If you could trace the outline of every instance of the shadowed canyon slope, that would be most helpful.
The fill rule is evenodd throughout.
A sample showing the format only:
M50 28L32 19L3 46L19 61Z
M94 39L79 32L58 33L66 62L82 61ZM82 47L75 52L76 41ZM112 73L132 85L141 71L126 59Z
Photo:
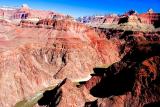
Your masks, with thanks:
M160 101L159 96L160 95L159 90L159 59L159 55L160 51L156 50L160 47L160 44L155 43L153 44L148 44L135 46L132 52L127 54L120 62L114 64L108 68L107 69L103 69L99 70L104 72L99 75L101 76L96 76L90 80L85 84L88 88L89 87L90 91L93 96L99 97L96 101L88 104L87 106L92 105L99 107L118 107L116 106L123 107L144 107L151 104L155 104ZM91 85L92 81L96 81L99 83Z

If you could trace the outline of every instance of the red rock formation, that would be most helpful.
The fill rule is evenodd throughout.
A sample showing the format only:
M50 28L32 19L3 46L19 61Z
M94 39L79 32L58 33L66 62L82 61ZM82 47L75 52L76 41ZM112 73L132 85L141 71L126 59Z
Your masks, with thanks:
M118 24L119 20L119 17L115 15L108 15L110 16L105 16L104 23L107 24Z
M98 68L94 69L95 74L94 75L90 80L84 83L77 88L75 85L71 85L72 83L67 80L69 82L63 82L59 85L52 92L52 93L51 92L53 99L51 100L47 99L50 97L43 97L43 98L39 100L39 105L45 101L49 101L49 103L43 105L54 106L54 105L51 104L57 104L56 106L64 106L64 104L70 107L70 106L74 106L97 107L127 107L125 106L132 107L143 107L151 105L159 105L160 100L159 81L159 71L160 55L160 51L156 51L160 46L160 44L155 42L156 43L141 44L135 45L135 47L119 62L114 64L108 68ZM82 88L90 90L91 94L97 97L97 100L86 91L82 90ZM72 92L71 92L64 94L66 92L72 88ZM76 104L77 100L81 104L77 105ZM72 96L72 95L74 94L75 95L74 100ZM93 100L86 100L87 98L91 99ZM67 99L68 103L66 104L65 102ZM57 99L60 99L59 102L57 102ZM71 101L72 103L73 104L69 105ZM84 96L82 96L82 91L83 93ZM86 96L90 96L91 97L86 97ZM54 92L56 93L52 94L53 92ZM67 96L71 95L71 97ZM43 94L46 95L46 93ZM143 55L145 56L140 56Z
M160 14L158 13L154 13L153 10L150 10L146 13L140 14L138 15L139 19L140 17L141 23L148 24L152 24L156 26L157 27L159 27L159 24L157 23L160 23Z
M153 31L155 26L155 28L156 28L160 27L159 25L160 21L160 13L156 13L152 11L154 10L150 10L146 13L139 14L135 11L134 10L130 10L130 11L122 15L109 15L101 17L97 17L93 18L94 20L85 21L88 23L88 24L94 27L108 28L121 29L129 30L140 31L144 31L144 29L150 29L145 31L153 30L151 31ZM92 20L92 17L91 18Z
M133 48L134 51L133 51L124 57L121 61L121 62L114 64L110 67L106 69L100 69L102 70L101 79L96 85L86 82L85 86L91 85L89 86L94 88L91 89L92 96L93 95L99 97L101 97L96 101L91 103L87 103L86 102L87 106L93 105L91 106L104 107L108 106L112 107L116 107L118 106L123 107L127 106L132 107L141 107L146 106L151 103L151 104L156 103L160 101L159 96L160 96L159 87L159 73L160 51L156 51L160 46L159 44L155 43L154 44L146 45L147 44L143 45L142 44L138 46ZM93 78L89 80L91 81L95 78L97 77L92 77ZM146 55L142 57L141 55ZM97 78L99 77L98 75Z
M146 12L148 13L136 14L138 13L132 14L128 14L124 16L128 19L124 22L127 23L128 22L133 23L144 24L145 27L145 24L152 25L156 27L159 27L160 19L160 14L158 13L154 13L154 12L150 10L151 11ZM122 18L124 17L120 17L120 21Z
M51 85L55 85L65 78L69 78L72 81L66 80L64 81L54 89L51 92L51 97L44 98L45 102L47 99L48 103L44 105L61 107L68 106L90 106L90 105L103 107L110 106L112 107L117 106L130 106L136 107L160 101L159 96L159 71L159 42L159 32L138 32L118 30L105 30L107 29L98 30L70 20L60 20L42 19L37 23L27 20L22 20L20 24L22 26L9 25L10 23L2 19L0 26L0 66L0 106L5 107L10 107L15 105L19 101L27 97L27 98L33 95L37 92ZM90 75L95 67L103 64L107 65L114 64L108 68L96 69L94 69L95 76L91 77ZM71 82L78 82L80 81L88 81L78 87ZM115 63L120 60L120 52L126 56L119 62ZM137 18L131 16L130 22L135 22ZM46 103L41 100L39 100L39 105ZM92 95L99 97L96 101ZM88 91L92 92L90 95Z
M0 17L4 17L3 18L11 20L12 18L12 20L17 19L33 19L33 20L37 19L41 19L50 18L51 19L56 17L57 20L57 18L59 19L63 19L67 17L65 15L50 11L36 10L30 8L26 5L23 5L19 8L14 8L8 7L0 8Z
M116 45L112 41L108 41L105 37L103 33L98 33L93 29L84 25L77 23L69 21L62 20L60 21L52 21L56 24L50 24L54 27L51 29L32 27L33 28L28 27L24 27L16 26L13 27L9 26L3 26L3 32L0 33L2 37L0 45L1 51L0 56L0 69L1 73L0 94L0 106L4 107L10 107L15 105L16 103L24 98L31 96L38 91L47 87L51 84L55 84L59 79L61 80L67 77L68 78L75 82L80 81L85 81L89 79L93 68L99 65L105 64L109 65L119 60L119 51Z

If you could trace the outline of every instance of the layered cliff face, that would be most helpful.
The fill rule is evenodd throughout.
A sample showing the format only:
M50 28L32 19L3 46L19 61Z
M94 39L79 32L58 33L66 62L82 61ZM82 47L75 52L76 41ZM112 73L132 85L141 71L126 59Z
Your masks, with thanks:
M1 50L0 57L0 73L1 71L0 80L0 106L5 107L10 107L15 105L19 101L23 100L24 98L28 98L43 89L50 86L54 86L65 78L69 78L72 82L85 81L89 80L91 78L90 74L93 72L93 68L104 64L108 66L113 63L120 60L119 54L119 50L117 46L114 41L110 41L106 39L104 34L95 31L94 29L78 23L64 20L58 21L53 20L52 24L47 24L52 26L52 28L47 28L45 27L39 28L39 24L40 25L46 26L46 24L41 22L41 21L33 26L32 28L23 26L4 26L1 33L1 42L0 46ZM80 95L79 91L77 94ZM85 103L83 99L81 100ZM49 23L48 21L45 22Z

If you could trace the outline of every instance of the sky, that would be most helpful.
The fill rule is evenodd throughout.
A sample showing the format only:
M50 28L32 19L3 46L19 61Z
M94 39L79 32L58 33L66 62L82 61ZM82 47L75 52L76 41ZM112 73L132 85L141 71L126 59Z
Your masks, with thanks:
M137 11L139 13L145 12L150 8L152 8L155 12L159 12L160 14L160 0L0 0L0 6L20 6L23 4L28 4L30 8L35 9L46 10L50 10L65 14L68 14L75 17L90 15L99 15L115 13L117 14L121 14L131 9L133 9Z

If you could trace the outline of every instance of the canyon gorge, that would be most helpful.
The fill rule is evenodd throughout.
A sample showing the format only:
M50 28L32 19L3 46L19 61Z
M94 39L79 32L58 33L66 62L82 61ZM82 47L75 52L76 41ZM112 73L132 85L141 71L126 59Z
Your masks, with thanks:
M160 106L160 49L159 51L160 45L160 13L154 13L151 9L145 14L138 14L134 11L130 11L119 18L118 16L110 15L103 18L98 18L89 23L83 23L74 19L73 17L50 11L37 10L31 9L28 6L24 5L20 9L0 8L0 107L141 107ZM109 27L103 26L107 23L111 24ZM145 29L141 27L145 25Z

